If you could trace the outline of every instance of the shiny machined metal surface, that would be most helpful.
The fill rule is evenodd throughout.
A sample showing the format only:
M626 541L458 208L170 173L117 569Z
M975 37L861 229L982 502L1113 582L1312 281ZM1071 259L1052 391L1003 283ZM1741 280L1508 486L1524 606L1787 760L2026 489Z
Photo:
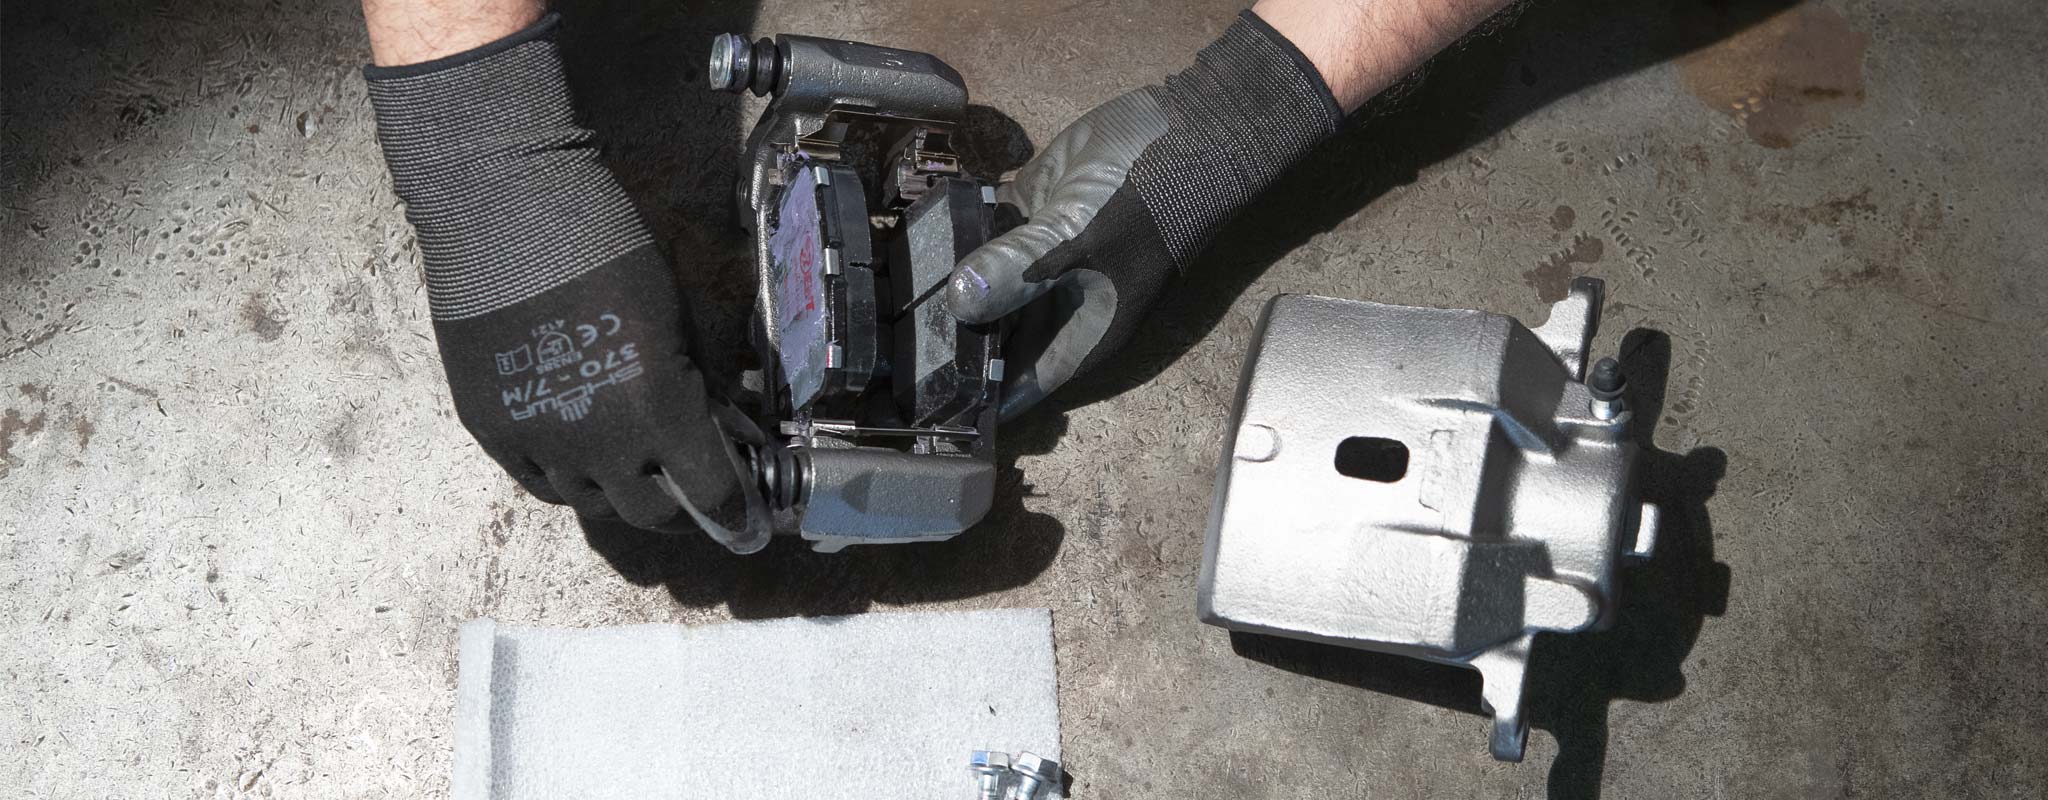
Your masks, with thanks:
M1001 791L1010 768L1011 759L1007 753L977 750L972 752L969 761L969 769L975 780L976 790L976 800L1000 800Z
M1483 703L1494 717L1489 749L1497 759L1519 761L1525 748L1524 681L1535 633L1593 631L1613 622L1617 566L1624 555L1647 555L1654 539L1655 509L1636 500L1630 414L1619 398L1618 375L1606 364L1599 389L1586 385L1586 352L1598 322L1602 285L1581 278L1538 329L1490 312L1405 307L1300 295L1281 295L1268 303L1243 371L1231 432L1219 465L1197 595L1201 620L1234 630L1306 639L1468 666L1483 674Z

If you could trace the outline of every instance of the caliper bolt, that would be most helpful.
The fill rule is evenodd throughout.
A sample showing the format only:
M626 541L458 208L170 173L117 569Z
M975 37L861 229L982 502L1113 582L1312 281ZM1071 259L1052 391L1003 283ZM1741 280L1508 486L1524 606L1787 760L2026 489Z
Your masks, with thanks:
M1000 800L1000 792L1005 774L1009 771L1011 764L1008 754L994 751L973 751L969 764L970 769L976 777L978 794L976 800Z
M1059 775L1058 764L1031 753L1026 752L1020 754L1011 766L1011 770L1017 777L1017 782L1009 796L1010 800L1036 800L1045 785L1057 780Z
M1622 400L1626 382L1620 372L1618 363L1613 357L1604 357L1595 364L1586 384L1592 397L1592 410L1595 416L1604 420L1614 419L1625 407Z

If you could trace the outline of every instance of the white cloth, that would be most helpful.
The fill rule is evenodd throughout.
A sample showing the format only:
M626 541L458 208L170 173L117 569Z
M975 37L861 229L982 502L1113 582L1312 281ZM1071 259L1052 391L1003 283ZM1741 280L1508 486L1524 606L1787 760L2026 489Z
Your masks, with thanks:
M546 629L473 621L461 629L452 796L457 799L580 798L961 800L975 796L967 761L972 750L1026 751L1058 759L1058 723L1049 610L878 614L695 626L645 625L595 629Z

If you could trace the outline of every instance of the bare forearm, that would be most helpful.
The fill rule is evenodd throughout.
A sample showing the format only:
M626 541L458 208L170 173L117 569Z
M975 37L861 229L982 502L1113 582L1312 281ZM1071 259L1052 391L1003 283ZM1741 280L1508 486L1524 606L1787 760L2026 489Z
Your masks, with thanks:
M544 0L363 0L363 8L371 43L373 62L381 67L419 63L462 52L497 40L528 27L539 19L544 10Z
M1258 0L1253 11L1294 44L1316 65L1344 111L1350 112L1415 69L1432 56L1509 4L1510 0Z

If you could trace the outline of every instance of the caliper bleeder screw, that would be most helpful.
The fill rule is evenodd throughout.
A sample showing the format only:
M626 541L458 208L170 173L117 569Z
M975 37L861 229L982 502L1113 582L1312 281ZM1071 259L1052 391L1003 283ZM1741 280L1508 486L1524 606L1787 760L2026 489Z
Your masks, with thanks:
M1010 769L1011 761L1007 753L976 750L971 754L969 766L976 779L978 793L977 800L1001 800L1000 793L1004 776Z
M1011 771L1017 775L1017 782L1009 796L1010 800L1036 800L1044 786L1058 779L1059 772L1057 763L1028 752L1020 754L1011 766Z
M1593 367L1587 383L1592 399L1592 410L1595 416L1604 420L1614 419L1624 409L1623 398L1626 382L1621 374L1618 362L1613 357L1603 357Z

